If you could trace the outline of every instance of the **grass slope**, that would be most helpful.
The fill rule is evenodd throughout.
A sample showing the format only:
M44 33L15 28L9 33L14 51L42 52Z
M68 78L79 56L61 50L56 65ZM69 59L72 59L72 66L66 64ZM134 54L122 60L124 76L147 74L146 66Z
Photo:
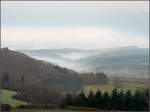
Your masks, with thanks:
M12 97L18 93L16 92L2 89L1 92L0 96L1 100L1 103L5 104L9 104L13 107L16 107L20 105L25 105L26 103L25 102L14 99Z

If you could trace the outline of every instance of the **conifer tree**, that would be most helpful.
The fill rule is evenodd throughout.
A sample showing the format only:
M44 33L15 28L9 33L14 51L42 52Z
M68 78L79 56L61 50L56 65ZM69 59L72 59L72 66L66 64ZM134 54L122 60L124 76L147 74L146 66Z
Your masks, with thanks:
M116 110L118 106L117 102L118 98L118 94L117 89L113 89L112 92L111 103L112 109Z
M110 106L110 97L107 91L105 91L103 95L102 102L102 110L109 110Z
M95 105L94 99L94 95L93 91L90 91L88 97L88 106L90 107L94 107Z
M9 73L5 73L2 78L1 81L1 87L4 89L11 89L11 83L10 78L8 74Z
M95 99L94 97L95 101L95 107L97 108L101 108L102 102L102 94L100 90L98 90L95 95Z
M65 101L64 99L65 105L70 106L73 104L72 95L68 93L66 96Z
M124 107L125 103L124 105L125 101L124 103L125 95L123 90L122 90L118 93L117 102L116 100L117 106L117 110L124 110L125 109L125 105Z
M132 99L132 95L130 90L128 90L125 95L125 109L126 111L131 110L132 110L133 106L132 103L133 103Z
M79 94L77 98L77 102L75 102L79 105L77 106L82 106L83 107L87 106L87 99L84 93L83 92Z

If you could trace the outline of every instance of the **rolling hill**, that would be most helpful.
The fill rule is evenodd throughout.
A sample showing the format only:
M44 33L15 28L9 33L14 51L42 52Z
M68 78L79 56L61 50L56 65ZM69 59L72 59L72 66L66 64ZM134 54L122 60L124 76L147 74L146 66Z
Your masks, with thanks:
M149 58L148 49L135 47L124 47L120 48L112 49L108 49L104 52L101 52L98 54L94 56L83 59L78 60L79 63L83 66L87 66L88 69L92 71L104 71L104 72L109 74L110 73L118 75L121 74L125 74L129 76L142 77L148 77L148 66Z

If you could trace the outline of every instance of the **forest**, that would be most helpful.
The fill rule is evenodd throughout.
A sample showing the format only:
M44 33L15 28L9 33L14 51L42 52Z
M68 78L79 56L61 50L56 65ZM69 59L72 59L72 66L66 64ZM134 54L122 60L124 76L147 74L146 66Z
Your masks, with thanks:
M147 89L142 91L140 90L136 90L136 91L133 95L130 90L126 91L121 90L121 91L116 90L118 89L113 89L111 94L110 95L107 91L103 93L99 90L95 93L92 92L92 91L86 96L83 92L76 95L68 93L64 99L62 105L63 107L72 106L85 107L89 107L96 108L100 110L110 110L127 111L148 111L149 107L149 90Z

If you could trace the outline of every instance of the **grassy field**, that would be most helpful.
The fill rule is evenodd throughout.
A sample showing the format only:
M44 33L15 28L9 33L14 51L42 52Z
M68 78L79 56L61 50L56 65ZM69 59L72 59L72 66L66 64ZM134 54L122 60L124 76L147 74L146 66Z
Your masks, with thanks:
M94 93L95 92L98 90L102 90L100 91L104 93L106 91L110 93L111 93L111 91L116 87L112 84L114 83L109 82L108 84L94 85L86 85L84 88L85 93L88 94L90 90L91 92L91 89ZM138 89L144 89L148 88L148 85L144 84L141 84L137 83L139 84L135 83L123 83L120 85L122 86L117 89L120 90L122 89L126 91L127 90L132 90L130 91L134 92Z
M26 103L12 98L12 96L16 95L17 93L18 92L10 91L2 89L1 92L0 99L1 97L1 103L5 104L9 104L13 107L16 107L22 104L26 104Z

